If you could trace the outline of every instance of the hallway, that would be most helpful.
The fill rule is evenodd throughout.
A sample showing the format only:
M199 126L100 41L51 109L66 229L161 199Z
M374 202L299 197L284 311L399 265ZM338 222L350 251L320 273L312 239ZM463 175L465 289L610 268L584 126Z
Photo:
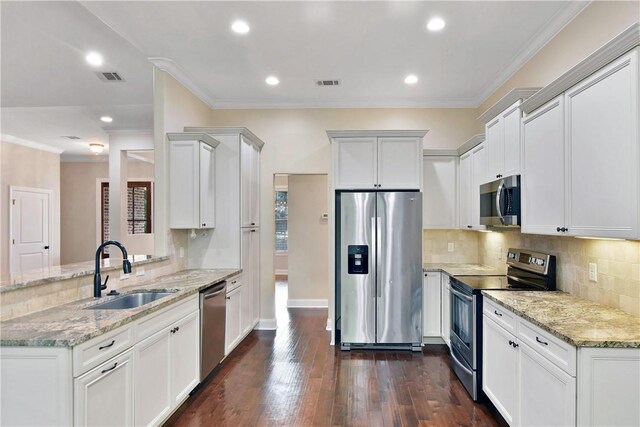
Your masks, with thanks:
M475 425L490 426L501 425L487 406L474 404L449 367L449 356L438 346L432 346L421 354L405 352L343 352L329 345L329 333L326 328L327 309L286 309L286 283L278 283L276 290L278 327L277 331L253 331L202 387L196 391L167 424L178 426L265 426L269 425L324 426L414 426L418 425L445 426Z

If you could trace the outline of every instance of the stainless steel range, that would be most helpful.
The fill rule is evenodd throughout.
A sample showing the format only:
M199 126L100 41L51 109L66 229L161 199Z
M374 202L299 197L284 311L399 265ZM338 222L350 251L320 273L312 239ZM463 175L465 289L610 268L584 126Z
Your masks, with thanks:
M529 291L550 291L556 289L556 256L520 249L509 249L506 263L508 267L507 274L503 276L454 276L450 278L451 348L451 353L454 371L475 401L480 400L482 385L482 294L482 290Z

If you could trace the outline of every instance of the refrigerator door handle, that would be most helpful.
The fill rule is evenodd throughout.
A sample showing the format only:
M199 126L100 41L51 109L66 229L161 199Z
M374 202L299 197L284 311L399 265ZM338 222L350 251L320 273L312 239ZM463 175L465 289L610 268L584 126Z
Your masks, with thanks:
M373 241L371 251L372 251L370 260L370 264L373 268L370 270L369 274L373 274L374 281L376 278L375 269L377 262L377 258L378 254L377 251L376 234L377 224L376 217L371 217L371 238ZM376 292L373 293L373 298L377 298L377 284L376 286Z
M375 235L376 257L376 272L375 276L376 286L376 297L381 298L381 265L380 267L381 259L380 255L381 253L381 243L382 239L381 230L381 217L376 217L376 231Z

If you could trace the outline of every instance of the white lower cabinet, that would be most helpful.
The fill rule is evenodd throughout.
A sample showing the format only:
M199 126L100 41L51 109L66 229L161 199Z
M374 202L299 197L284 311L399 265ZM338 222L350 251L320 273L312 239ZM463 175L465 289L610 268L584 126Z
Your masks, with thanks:
M199 312L196 311L176 323L177 330L171 337L171 359L172 363L171 376L171 396L174 405L178 405L188 397L190 392L194 389L199 382L200 377L200 368L199 364L200 354L198 345L200 338L200 321Z
M446 344L450 347L450 288L449 284L450 276L446 274L442 273L441 276L441 335Z
M129 349L74 380L74 426L129 426L134 424L134 410L133 403L134 381L133 350Z
M243 285L240 285L227 293L226 300L226 313L225 336L225 355L228 355L237 345L240 341L242 337L242 291Z
M135 425L139 426L156 425L169 414L171 407L170 372L170 335L169 328L165 328L141 342L134 347L134 356L137 367L135 374Z
M441 285L440 272L424 272L423 293L423 337L441 337Z

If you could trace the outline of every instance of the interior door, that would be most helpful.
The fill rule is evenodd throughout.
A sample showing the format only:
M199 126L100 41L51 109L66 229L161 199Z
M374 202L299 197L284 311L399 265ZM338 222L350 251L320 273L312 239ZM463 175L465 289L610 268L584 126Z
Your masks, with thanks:
M12 273L34 269L50 267L50 214L51 192L43 189L11 187L10 191L11 205L10 204L11 232L10 269Z
M418 192L377 192L377 267L376 289L377 313L376 343L393 344L421 343L422 339L421 323L422 313L422 194Z

